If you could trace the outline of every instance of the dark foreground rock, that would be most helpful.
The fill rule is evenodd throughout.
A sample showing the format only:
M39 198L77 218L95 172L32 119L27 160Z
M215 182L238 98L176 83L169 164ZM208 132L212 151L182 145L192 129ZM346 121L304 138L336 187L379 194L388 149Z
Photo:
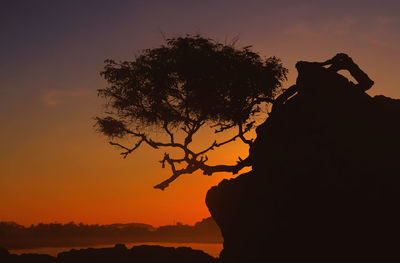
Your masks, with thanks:
M355 88L330 85L329 80L320 79L309 85L316 85L298 93L279 108L275 108L266 122L257 129L257 138L250 152L253 163L253 170L234 179L225 180L208 191L206 202L213 217L221 229L224 239L224 248L220 257L223 262L367 262L371 261L380 262L399 261L397 240L399 236L400 172L400 101L381 96L372 97Z
M55 262L56 258L53 257L48 255L38 254L26 254L20 255L10 254L6 249L2 248L0 248L0 262L3 263L23 263L27 262L38 263L51 263Z
M188 247L181 247L175 248L171 247L151 246L144 245L140 246L136 246L131 249L127 249L124 245L117 245L112 248L102 248L96 249L92 248L77 250L72 250L68 252L59 253L57 257L46 255L31 254L15 255L9 254L7 250L0 248L0 262L3 263L82 263L137 263L165 263L169 262L174 263L211 263L216 262L216 259L200 250L194 250Z

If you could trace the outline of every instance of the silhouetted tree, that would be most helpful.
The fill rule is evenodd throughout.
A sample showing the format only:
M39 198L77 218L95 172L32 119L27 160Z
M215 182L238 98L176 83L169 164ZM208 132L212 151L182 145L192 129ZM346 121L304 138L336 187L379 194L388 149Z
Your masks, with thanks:
M226 45L197 35L168 39L161 47L145 50L132 61L116 62L112 60L106 60L105 70L101 73L110 86L99 90L99 95L107 100L107 109L106 116L96 118L98 131L111 138L110 144L123 149L121 155L125 158L144 143L155 149L166 147L182 150L183 155L177 158L165 153L161 161L163 169L167 163L171 168L172 176L154 187L162 190L182 174L189 174L199 170L208 175L218 172L231 172L235 174L244 167L250 165L247 159L239 159L236 165L208 165L206 155L209 151L239 139L249 145L253 141L243 136L255 127L254 115L261 110L261 103L271 103L286 76L287 70L276 57L262 58L248 47L235 48L234 43ZM237 132L234 136L220 142L215 141L200 151L194 151L191 147L192 137L202 126L210 126L217 133L236 128ZM114 140L133 136L138 141L132 146L122 145ZM163 131L168 137L168 141L160 141L150 138L154 131ZM178 132L183 132L184 138L178 142Z

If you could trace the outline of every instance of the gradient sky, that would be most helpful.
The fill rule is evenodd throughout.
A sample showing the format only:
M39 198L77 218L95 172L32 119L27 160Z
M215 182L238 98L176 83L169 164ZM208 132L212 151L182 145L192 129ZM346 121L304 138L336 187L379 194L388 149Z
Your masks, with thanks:
M164 191L152 189L154 185L167 178L169 171L160 167L158 161L164 153L144 147L124 160L119 155L119 151L108 145L106 139L95 132L93 117L102 113L102 102L96 95L96 90L106 85L99 75L105 59L130 60L142 49L160 45L164 38L197 33L225 42L239 36L238 45L250 45L264 56L279 56L291 72L285 86L293 84L296 76L294 65L297 60L322 61L340 52L348 53L376 83L368 94L381 94L400 99L399 85L400 31L400 1L298 1L107 1L9 1L1 0L0 25L0 221L13 221L25 225L41 222L80 222L89 223L142 222L156 225L171 224L178 221L191 224L209 215L204 202L206 191L230 174L217 174L211 177L196 174L183 176ZM233 162L238 155L245 157L246 147L233 144L224 151L213 153L215 162ZM206 141L207 133L198 137L201 143Z

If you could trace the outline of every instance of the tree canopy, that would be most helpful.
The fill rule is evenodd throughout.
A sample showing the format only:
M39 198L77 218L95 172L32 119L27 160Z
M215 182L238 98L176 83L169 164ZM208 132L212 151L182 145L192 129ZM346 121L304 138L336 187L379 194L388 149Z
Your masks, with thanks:
M171 157L167 152L161 161L163 168L167 163L171 168L172 176L154 188L163 189L182 174L192 173L200 169L209 176L215 172L229 172L236 173L245 166L249 165L248 160L240 160L234 165L207 165L208 158L205 153L240 138L244 143L251 144L252 140L245 139L244 134L254 128L253 116L261 111L260 104L272 102L281 87L281 83L286 77L287 70L276 57L263 58L249 46L237 48L232 44L222 44L198 35L189 36L167 39L165 44L159 47L144 50L131 61L117 62L113 60L106 60L104 70L101 74L109 84L106 88L98 90L98 94L107 100L105 116L96 117L98 130L111 139L109 143L122 149L125 158L144 143L156 149L166 147L181 149L183 154L179 157ZM235 128L239 131L232 137L220 142L215 141L212 145L205 146L203 150L194 153L190 146L194 135L203 126L212 127L216 133ZM151 138L153 130L162 131L170 138L166 142L156 141ZM114 140L134 136L138 141L132 146L125 146ZM184 139L179 142L176 135L178 131L183 131Z

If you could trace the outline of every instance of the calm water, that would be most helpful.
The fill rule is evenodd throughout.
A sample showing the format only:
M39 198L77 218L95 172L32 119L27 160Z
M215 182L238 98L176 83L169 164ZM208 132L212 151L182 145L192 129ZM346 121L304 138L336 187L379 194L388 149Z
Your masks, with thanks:
M145 242L143 243L125 243L126 247L129 248L140 245L158 245L166 247L190 247L194 249L201 250L210 255L214 257L218 257L220 252L224 246L219 243L177 243L155 242ZM29 253L46 254L50 255L55 256L60 252L68 251L72 249L84 249L89 247L84 245L83 247L47 247L30 249L26 249L10 250L10 253L17 254ZM100 245L88 246L94 248L98 248L113 247L114 245Z

